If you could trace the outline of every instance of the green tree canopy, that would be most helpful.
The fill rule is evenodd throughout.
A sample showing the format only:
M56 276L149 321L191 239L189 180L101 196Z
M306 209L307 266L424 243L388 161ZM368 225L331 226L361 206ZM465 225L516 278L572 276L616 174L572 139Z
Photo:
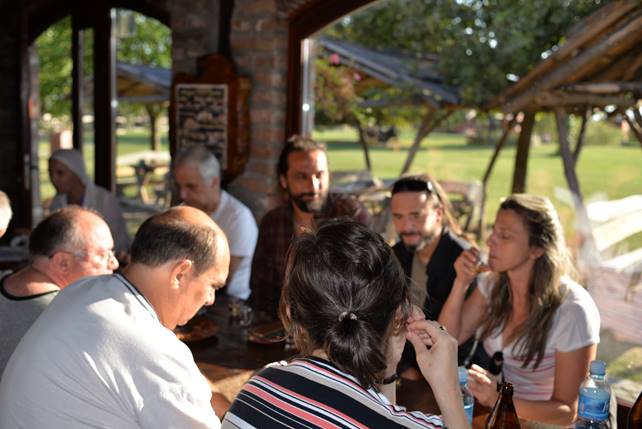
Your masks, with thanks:
M548 55L564 40L564 35L573 25L606 2L598 0L384 0L371 7L344 18L324 32L329 36L358 43L377 49L394 48L401 49L419 56L430 53L439 55L438 71L450 85L459 87L463 102L471 106L483 106L506 87L527 73L535 64Z
M48 28L36 41L36 48L40 64L39 82L40 88L41 112L51 114L55 117L69 117L71 110L71 101L70 97L72 81L71 76L72 69L71 46L71 19L67 17ZM160 22L152 18L130 11L123 11L119 10L119 14L125 15L130 14L135 24L133 34L117 39L117 60L129 63L170 68L171 64L171 36L170 29ZM86 31L84 41L84 72L86 77L91 77L93 65L92 58L93 39L91 31ZM121 106L131 111L132 106Z

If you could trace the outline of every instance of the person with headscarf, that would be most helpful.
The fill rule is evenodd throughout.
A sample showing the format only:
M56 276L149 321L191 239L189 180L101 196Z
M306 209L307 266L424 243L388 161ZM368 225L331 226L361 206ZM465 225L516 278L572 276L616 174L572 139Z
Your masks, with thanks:
M81 153L74 149L61 149L54 152L49 159L49 173L50 179L57 193L50 206L50 212L71 205L76 205L94 210L100 213L110 227L115 244L114 248L117 255L122 255L128 251L130 240L120 204L116 196L106 189L94 184L87 174L84 160Z

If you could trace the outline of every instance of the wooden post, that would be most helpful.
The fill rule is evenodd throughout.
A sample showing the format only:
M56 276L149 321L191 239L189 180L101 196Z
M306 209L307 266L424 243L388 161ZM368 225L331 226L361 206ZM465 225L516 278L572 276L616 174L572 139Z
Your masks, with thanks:
M369 152L368 144L365 138L363 126L362 125L358 118L354 118L356 128L357 126L359 142L362 147L364 154L364 159L366 166L366 170L371 171L372 170L371 166L371 162Z
M445 112L438 118L432 118L438 113L431 108L423 119L417 132L414 140L401 171L400 176L407 174L421 145L421 141L428 135L441 123L455 111L453 110L449 110Z
M18 157L16 165L19 166L16 170L20 193L15 205L17 209L14 213L14 226L31 230L34 219L33 214L34 205L33 196L33 184L31 180L31 169L34 146L37 147L37 141L33 142L31 123L33 110L33 104L31 98L31 79L30 48L28 39L29 21L26 13L22 13L20 21L18 39L19 67L19 89L20 109L19 114L20 122L19 126L20 132L20 149L17 153Z
M428 111L421 121L412 144L410 148L404 164L400 173L400 176L402 176L408 172L409 170L415 155L419 148L422 140L429 131L431 123L433 119L437 112L434 108L428 107Z
M623 113L623 116L629 125L630 128L634 135L641 145L642 148L642 131L638 130L636 122L630 119L626 113Z
M82 121L83 113L82 105L83 99L83 33L77 17L78 16L72 15L72 60L73 64L72 73L72 113L73 135L73 147L82 152L83 134L83 123Z
M112 33L112 23L115 9L101 8L97 11L94 35L94 106L95 182L109 190L114 191L115 154L114 123L117 101L115 91L115 39Z
M150 149L153 151L161 151L161 140L160 135L158 131L158 121L162 107L162 105L150 104L145 104L144 107L147 113L150 124Z
M482 180L482 195L480 207L480 211L478 225L478 239L483 241L485 237L483 231L485 208L487 189L487 183L499 154L499 153L505 144L511 131L515 124L517 116L515 114L511 120L510 120L501 137L498 141L488 166Z
M569 146L567 124L565 116L566 114L562 108L556 108L555 113L560 146L560 151L563 163L564 171L574 204L576 213L579 232L581 236L581 258L580 263L589 266L599 261L599 254L593 237L592 230L587 212L583 202L583 197L580 188L579 181L576 174L574 161Z
M521 124L521 130L518 141L514 170L512 188L512 193L521 193L526 191L526 183L528 159L531 137L535 120L535 111L526 111L524 114L524 118Z
M585 133L588 120L591 110L590 108L587 108L582 118L581 126L573 154L573 165L576 166L582 148L585 140Z

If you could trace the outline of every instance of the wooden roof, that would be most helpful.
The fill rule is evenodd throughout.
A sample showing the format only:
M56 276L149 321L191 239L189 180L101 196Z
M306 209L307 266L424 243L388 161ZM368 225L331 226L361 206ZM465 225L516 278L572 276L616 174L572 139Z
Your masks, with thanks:
M384 51L372 49L359 44L325 37L318 37L318 42L324 49L338 55L342 63L353 68L360 70L364 73L380 81L393 86L406 86L413 89L420 98L437 108L447 105L457 105L461 102L457 89L446 85L441 76L436 73L435 68L438 58L435 54L419 58L397 50L388 50Z
M569 31L565 41L545 59L536 65L533 70L503 92L491 102L490 108L499 108L506 112L518 112L526 110L547 110L561 107L571 110L612 105L625 109L635 105L642 97L642 3L633 0L609 3L580 22Z

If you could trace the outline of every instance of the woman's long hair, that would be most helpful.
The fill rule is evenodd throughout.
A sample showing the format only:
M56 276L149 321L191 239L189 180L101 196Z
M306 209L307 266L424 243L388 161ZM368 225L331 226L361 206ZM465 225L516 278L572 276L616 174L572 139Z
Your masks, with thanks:
M517 330L514 341L516 354L523 359L522 367L526 367L534 360L534 368L538 367L544 355L548 335L552 325L554 315L565 297L560 287L561 276L572 274L572 266L569 253L566 246L558 216L551 202L547 198L528 194L513 194L502 202L499 210L512 210L522 219L529 235L529 246L540 249L544 252L534 263L528 289L528 316ZM507 273L499 273L489 299L488 315L483 324L481 337L485 338L504 327L512 314L512 295Z
M387 364L385 355L389 338L395 328L394 318L403 325L409 314L408 288L405 276L391 249L379 235L360 224L350 220L333 220L322 225L316 233L305 233L295 239L289 250L280 305L280 315L286 330L292 334L299 350L305 355L321 348L333 364L343 371L352 375L367 389L381 381Z

